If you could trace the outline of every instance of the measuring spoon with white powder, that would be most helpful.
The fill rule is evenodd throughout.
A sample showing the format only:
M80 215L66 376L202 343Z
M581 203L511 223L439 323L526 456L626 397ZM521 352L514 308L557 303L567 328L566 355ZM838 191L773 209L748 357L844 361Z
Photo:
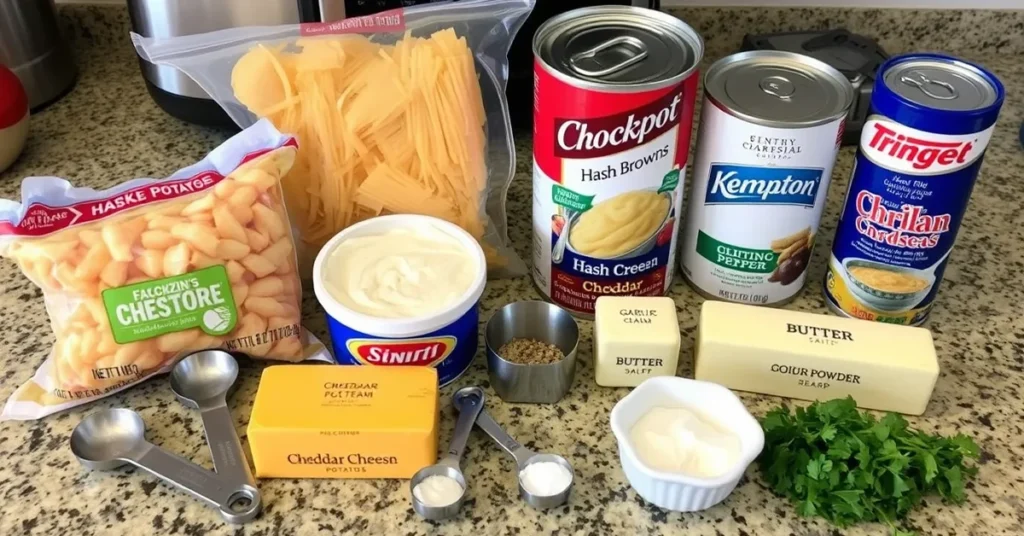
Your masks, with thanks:
M459 413L447 454L437 463L419 470L411 479L410 486L414 511L426 519L438 521L450 518L457 514L464 500L467 484L460 467L460 461L477 416L483 410L485 398L483 390L477 387L469 387L456 392L453 402ZM459 399L462 394L461 404L454 401Z
M537 453L525 447L513 438L481 408L475 423L515 460L517 467L518 486L522 499L535 508L544 509L560 506L567 501L571 491L574 479L573 469L566 459L554 454ZM460 411L476 409L471 406L472 398L468 396L460 396L467 390L480 388L467 388L457 392L453 398L453 403Z

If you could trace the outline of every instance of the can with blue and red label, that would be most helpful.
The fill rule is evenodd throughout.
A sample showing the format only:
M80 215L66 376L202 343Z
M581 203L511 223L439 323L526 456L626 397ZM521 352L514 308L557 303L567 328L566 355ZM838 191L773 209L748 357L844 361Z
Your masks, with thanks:
M837 314L895 324L920 325L929 317L934 301L1004 98L1003 84L991 73L977 65L952 57L934 54L910 54L891 58L880 67L872 98L871 111L861 136L859 149L837 230L823 288L830 306Z
M436 368L440 387L449 384L468 369L478 350L479 301L485 286L486 266L483 250L471 235L456 225L437 218L421 215L402 214L376 217L348 227L327 242L318 255L313 267L313 291L325 313L335 359L339 365L392 366L418 366ZM444 256L446 252L432 249L413 259L408 254L425 251L428 247L416 242L417 235L408 235L409 240L392 249L374 252L359 261L357 256L350 256L358 266L349 270L339 270L331 259L342 253L341 245L359 240L366 244L377 243L390 232L414 231L445 237L446 245L457 245L465 254L456 270L444 272L431 280L437 283L460 278L454 273L463 270L470 274L465 289L430 311L412 316L382 316L354 308L353 303L374 299L363 294L347 301L340 299L338 293L353 289L360 293L375 285L385 290L380 303L401 305L417 299L410 292L410 285L428 274L421 263ZM351 278L352 285L339 284ZM439 265L442 271L452 265Z

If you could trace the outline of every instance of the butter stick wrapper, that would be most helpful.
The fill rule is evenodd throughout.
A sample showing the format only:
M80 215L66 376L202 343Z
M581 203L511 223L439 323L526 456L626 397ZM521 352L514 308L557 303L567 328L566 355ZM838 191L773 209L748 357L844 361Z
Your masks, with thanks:
M720 384L732 389L809 400L824 400L852 396L860 407L916 415L924 412L931 397L939 371L932 335L928 329L893 325L847 318L707 300L702 307L695 356L695 378Z

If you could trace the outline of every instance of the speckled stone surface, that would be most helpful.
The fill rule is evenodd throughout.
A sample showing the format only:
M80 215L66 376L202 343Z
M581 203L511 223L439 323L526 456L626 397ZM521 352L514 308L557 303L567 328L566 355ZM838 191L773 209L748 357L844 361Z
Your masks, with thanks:
M473 433L463 465L471 494L459 518L443 523L421 522L411 510L406 481L262 480L265 513L255 522L243 527L225 526L213 510L138 471L90 472L78 466L66 444L71 430L85 414L102 408L124 406L140 411L147 423L150 440L210 468L212 464L198 415L175 401L165 377L156 378L116 396L35 422L0 422L0 535L19 534L212 534L284 535L289 534L513 534L874 535L886 532L878 524L837 531L822 522L797 518L792 507L766 490L753 468L727 501L703 513L673 514L647 505L631 490L618 464L616 444L607 424L610 408L629 390L599 388L593 381L590 322L582 322L579 369L573 391L561 402L547 407L501 403L487 383L485 361L480 357L454 387L481 384L492 397L487 410L527 447L564 454L576 468L576 487L569 505L541 514L518 500L512 462L480 433ZM1014 535L1024 533L1024 426L1024 321L1021 316L1024 220L1019 201L1024 195L1024 152L1017 141L1017 130L1024 117L1024 65L1001 51L976 43L964 46L964 55L991 67L1005 82L1009 94L929 328L935 335L942 371L927 414L910 422L926 431L969 433L984 450L979 477L969 485L967 504L949 507L933 499L909 520L926 535ZM23 158L0 177L0 197L15 197L21 176L56 175L99 188L136 176L162 176L201 157L228 136L222 132L185 125L161 112L147 95L123 27L126 16L94 7L65 10L88 24L74 31L81 77L77 86L64 100L32 118L32 136ZM6 399L39 366L52 342L40 293L8 261L0 261L0 351L4 365L0 374L0 398ZM841 153L811 270L811 284L789 308L823 313L825 309L818 285L854 153L847 147ZM529 257L531 144L527 134L518 135L519 169L509 195L510 234L519 254ZM678 306L683 340L680 375L692 375L693 340L700 298L678 279L670 291ZM490 281L482 303L483 319L506 302L539 297L528 278ZM231 403L238 431L243 434L263 364L246 361ZM737 33L747 19L729 20L729 11L711 10L702 20ZM780 402L779 398L742 394L752 414L760 416ZM454 424L449 406L452 387L442 391L442 442L447 442ZM306 319L312 331L323 334L323 322L311 297L306 298ZM902 12L880 12L874 16L898 20ZM892 39L912 48L913 36Z

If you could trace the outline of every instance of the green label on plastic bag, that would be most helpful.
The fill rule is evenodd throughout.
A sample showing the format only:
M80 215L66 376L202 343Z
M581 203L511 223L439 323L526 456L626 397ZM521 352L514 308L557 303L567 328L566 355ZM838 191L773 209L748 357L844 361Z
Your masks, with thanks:
M104 290L102 296L115 340L118 344L125 344L198 327L205 333L215 336L227 334L235 328L238 319L229 279L224 266L218 265L185 274Z
M552 192L553 202L576 212L583 212L592 208L592 203L594 196L584 195L554 183Z

